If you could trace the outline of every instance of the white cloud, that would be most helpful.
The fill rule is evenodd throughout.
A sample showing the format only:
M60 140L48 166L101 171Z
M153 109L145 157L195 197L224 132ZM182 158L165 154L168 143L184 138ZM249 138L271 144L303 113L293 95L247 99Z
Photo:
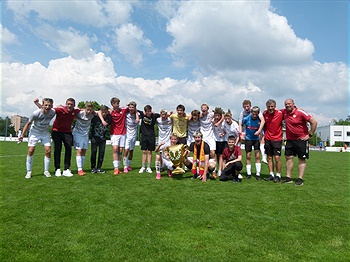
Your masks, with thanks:
M132 11L132 5L136 4L136 1L131 2L127 1L53 1L47 1L44 3L40 1L28 0L26 1L8 1L7 7L13 11L17 20L23 20L28 19L31 13L35 13L38 17L47 21L61 21L66 20L86 25L91 25L96 27L111 26L116 26L126 22L130 19L130 15Z
M152 42L144 36L143 31L135 25L128 23L129 24L124 24L115 30L116 36L116 46L119 52L124 56L126 60L130 62L135 66L139 66L143 62L142 47L147 47L148 48L152 46Z
M9 31L7 28L3 27L1 23L0 24L0 40L3 45L13 44L17 42L17 38L15 34Z
M207 73L214 73L221 70L260 70L270 67L289 65L297 65L311 62L314 49L313 44L309 41L298 38L288 24L286 19L269 11L269 1L219 1L209 2L187 1L181 3L176 14L169 22L167 30L174 38L169 50L174 55L190 62L197 61L198 66Z
M86 35L84 35L77 31L73 28L69 28L68 30L64 30L55 28L47 24L44 24L34 29L35 34L36 34L43 40L47 47L53 50L57 50L60 52L70 55L75 58L80 59L85 57L89 57L91 55L90 46L90 38ZM95 38L95 36L92 37Z

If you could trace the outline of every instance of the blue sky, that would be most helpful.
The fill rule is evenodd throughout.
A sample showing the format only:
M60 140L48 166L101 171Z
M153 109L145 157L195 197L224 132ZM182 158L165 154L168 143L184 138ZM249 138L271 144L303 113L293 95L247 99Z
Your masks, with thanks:
M264 108L267 100L272 97L282 109L285 98L293 98L297 105L311 113L322 126L334 118L345 118L349 113L348 56L348 1L155 1L50 1L42 2L30 1L2 1L1 37L2 49L2 101L1 116L16 114L29 115L35 108L31 101L36 97L52 97L56 104L63 104L67 97L74 97L77 101L94 100L108 105L111 97L119 97L123 104L135 99L141 109L147 104L151 104L156 112L162 109L174 110L177 104L185 104L187 113L206 102L212 107L220 106L233 112L234 116L238 117L243 99L251 99L253 104Z

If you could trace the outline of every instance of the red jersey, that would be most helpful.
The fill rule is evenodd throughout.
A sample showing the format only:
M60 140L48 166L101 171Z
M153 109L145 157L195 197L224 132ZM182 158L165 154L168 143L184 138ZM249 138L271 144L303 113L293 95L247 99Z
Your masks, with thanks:
M282 125L283 115L281 111L279 110L275 110L273 114L271 114L267 111L263 112L263 116L265 120L265 130L264 128L265 139L272 141L278 141L282 140Z
M56 112L56 118L53 124L52 130L54 131L63 132L71 132L72 130L72 123L77 114L80 112L80 109L76 109L75 107L72 112L68 112L66 106L62 106L64 107L60 107L54 108Z
M286 109L282 109L283 117L285 121L286 125L286 138L289 140L297 140L308 135L308 128L307 123L311 117L308 113L301 109L299 109L295 107L291 113L289 113Z
M223 160L226 160L226 162L237 159L238 157L242 155L241 149L240 146L235 146L233 150L231 152L230 149L228 147L223 150L222 157Z
M126 113L130 110L127 108L120 108L120 110L119 111L113 110L112 111L110 114L112 118L112 121L110 129L110 134L113 135L122 135L126 134L126 123L125 125L126 119Z

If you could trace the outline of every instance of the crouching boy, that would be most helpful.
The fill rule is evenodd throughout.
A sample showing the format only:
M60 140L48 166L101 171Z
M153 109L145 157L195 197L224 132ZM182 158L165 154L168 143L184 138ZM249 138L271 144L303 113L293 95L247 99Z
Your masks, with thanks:
M233 178L233 182L236 183L241 181L241 178L239 176L239 172L241 171L243 167L242 162L242 154L241 149L240 147L236 145L236 138L233 136L229 136L228 139L228 147L224 149L223 153L222 154L223 165L222 169L223 169L222 173L220 177L220 181L227 181L231 175Z

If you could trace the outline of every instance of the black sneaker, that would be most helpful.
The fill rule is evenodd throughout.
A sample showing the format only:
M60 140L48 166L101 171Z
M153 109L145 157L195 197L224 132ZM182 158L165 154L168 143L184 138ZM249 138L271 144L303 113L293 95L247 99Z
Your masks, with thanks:
M281 182L281 178L278 176L276 176L273 181L274 183L278 183Z
M270 175L269 177L264 180L266 181L273 181L274 180L274 176Z
M238 176L234 176L232 182L235 183L239 183L240 182Z
M106 171L101 169L100 167L98 170L97 168L97 173L102 174L106 173Z
M256 176L256 180L262 180L260 176Z
M246 178L249 179L253 176L251 175L247 175Z
M97 173L97 169L96 168L92 168L91 173L96 174Z
M297 186L302 186L303 184L303 180L300 178L298 178L295 184Z
M292 179L293 178L287 177L281 182L284 183L293 183Z

